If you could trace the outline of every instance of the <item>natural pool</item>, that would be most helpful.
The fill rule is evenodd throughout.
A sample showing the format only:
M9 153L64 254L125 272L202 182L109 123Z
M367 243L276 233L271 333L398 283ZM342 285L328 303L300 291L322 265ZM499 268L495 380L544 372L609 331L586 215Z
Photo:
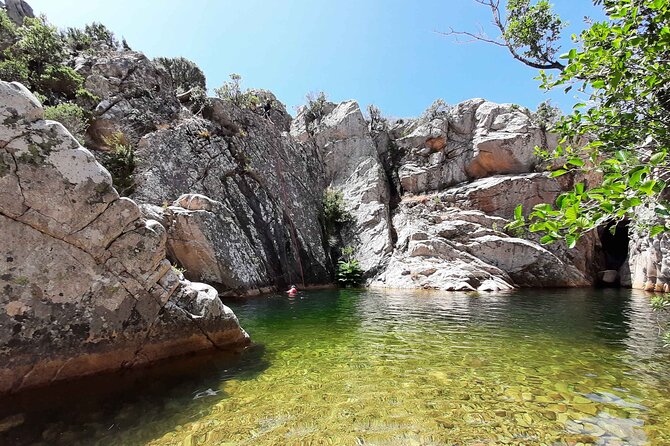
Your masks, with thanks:
M239 357L202 357L171 363L158 372L98 378L5 400L0 407L0 418L19 412L24 414L24 424L0 436L0 444L207 445L538 445L589 444L614 445L670 445L670 352L663 349L659 333L660 316L651 311L648 295L624 290L529 290L499 295L424 292L326 291L302 293L297 300L276 295L229 303L257 344Z

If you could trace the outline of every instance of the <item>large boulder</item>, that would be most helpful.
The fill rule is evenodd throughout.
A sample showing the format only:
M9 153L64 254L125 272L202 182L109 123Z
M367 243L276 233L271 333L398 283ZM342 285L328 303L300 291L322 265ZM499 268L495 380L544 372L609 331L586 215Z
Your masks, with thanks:
M325 110L329 112L316 121L310 122L306 120L306 109L302 109L292 124L291 133L297 139L315 144L325 169L325 183L330 187L342 193L347 209L353 217L353 223L346 232L344 244L352 246L355 250L355 255L365 272L375 272L385 260L393 247L389 205L390 195L389 186L384 169L379 159L377 150L359 106L355 101L346 101L339 104L326 104Z
M175 126L148 134L141 140L136 154L137 166L136 172L137 186L133 198L142 203L170 205L171 222L168 228L168 244L172 258L186 268L186 277L216 283L223 290L235 295L271 286L283 287L290 283L320 284L331 281L330 263L321 228L323 177L323 169L314 146L294 141L282 128L288 124L281 119L281 113L244 110L224 101L212 99L205 113L206 119L199 117L183 119Z
M558 195L562 192L562 188L556 179L542 173L531 173L522 175L499 175L477 180L464 185L450 188L439 194L441 201L458 208L480 210L487 214L509 218L513 215L515 208L519 205L523 205L524 211L529 212L535 205L543 203L553 203Z
M533 287L557 287L586 286L591 283L590 278L577 268L569 259L560 257L534 241L515 237L504 232L504 228L509 220L476 210L465 210L444 205L437 195L431 198L408 199L401 202L393 220L398 236L395 250L386 269L378 275L372 283L372 287L401 288L417 288L462 291L497 291L513 289L518 286Z
M626 263L620 271L622 285L649 291L662 292L670 292L670 235L664 234L651 238L630 231L629 255Z
M145 364L158 359L207 348L229 348L246 344L248 338L232 313L222 305L215 290L208 286L184 282L166 259L166 230L159 222L143 218L138 207L132 200L120 198L112 186L110 175L59 123L43 120L43 109L35 97L20 84L0 82L0 228L0 350L0 393L7 392L98 372Z
M414 122L404 130L407 134L396 139L395 143L405 154L400 164L398 173L403 190L414 194L439 190L460 183L499 174L530 173L539 161L534 152L534 147L546 145L551 138L544 130L533 124L528 111L512 104L497 104L480 99L472 99L459 104L442 114Z

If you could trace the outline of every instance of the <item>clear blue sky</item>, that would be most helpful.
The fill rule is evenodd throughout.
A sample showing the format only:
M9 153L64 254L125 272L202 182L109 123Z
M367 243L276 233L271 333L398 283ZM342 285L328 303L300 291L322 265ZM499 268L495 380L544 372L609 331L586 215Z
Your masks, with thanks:
M549 97L538 89L537 72L512 59L505 49L479 43L459 44L436 33L449 27L473 30L480 24L488 27L490 20L488 10L470 0L343 0L333 1L309 0L28 0L36 12L46 14L49 20L58 27L79 26L95 21L104 23L119 36L125 37L133 49L142 51L149 56L183 56L196 62L206 73L209 89L219 86L232 73L242 74L244 87L265 88L273 91L292 113L294 107L303 103L306 92L324 90L334 102L354 98L363 106L373 102L387 115L397 117L417 116L438 97L452 104L473 97L481 97L498 102L513 102L532 108ZM566 34L582 30L584 16L594 14L594 8L589 0L555 0L557 12L572 23ZM560 94L551 94L552 101L568 111L573 99Z

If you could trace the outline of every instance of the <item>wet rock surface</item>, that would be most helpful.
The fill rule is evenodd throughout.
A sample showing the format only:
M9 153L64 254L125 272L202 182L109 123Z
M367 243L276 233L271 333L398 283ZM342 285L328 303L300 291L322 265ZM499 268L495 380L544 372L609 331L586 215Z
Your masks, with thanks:
M239 326L234 315L224 307L211 287L184 281L165 258L167 237L165 228L156 221L143 218L138 207L132 200L120 198L112 186L110 175L59 123L42 120L43 108L21 84L0 82L0 228L0 393L12 391L102 371L129 367L191 351L209 348L226 348L247 343L247 335Z

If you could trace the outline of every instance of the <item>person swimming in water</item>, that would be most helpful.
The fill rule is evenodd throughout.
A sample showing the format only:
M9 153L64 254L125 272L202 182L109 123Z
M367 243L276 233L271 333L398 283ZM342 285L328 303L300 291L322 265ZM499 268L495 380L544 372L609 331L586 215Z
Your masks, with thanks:
M287 292L287 293L289 297L293 297L297 296L298 292L298 291L295 285L291 285L290 289Z

